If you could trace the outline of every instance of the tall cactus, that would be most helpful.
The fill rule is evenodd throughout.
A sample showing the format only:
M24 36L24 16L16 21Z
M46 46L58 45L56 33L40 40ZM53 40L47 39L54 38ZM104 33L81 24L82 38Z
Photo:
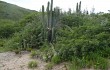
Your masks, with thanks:
M79 7L79 13L81 13L81 2L80 0Z
M50 15L50 11L49 10L50 6L50 2L48 2L47 9L47 26L49 29L49 25L50 19L49 21Z
M45 17L44 10L44 5L42 5L42 36L44 41L45 37L45 20L44 15Z
M51 30L53 26L53 0L51 0L50 12L50 21L51 25L50 23L51 27L50 26Z
M76 13L81 14L81 0L80 2L76 4Z
M76 5L76 12L77 14L79 9L78 6L78 2Z
M49 42L53 42L55 38L55 26L58 20L58 18L57 18L59 14L59 9L56 9L55 7L53 11L53 0L51 0L51 5L49 1L47 5L47 17L46 20L47 20L47 24L45 25L45 22L42 23L44 24L44 35L45 35L44 38L46 38L45 36L47 36L47 38ZM42 7L42 19L44 20L44 16L45 16L43 8L44 9L44 7ZM47 31L45 31L46 29ZM47 35L45 35L47 33Z

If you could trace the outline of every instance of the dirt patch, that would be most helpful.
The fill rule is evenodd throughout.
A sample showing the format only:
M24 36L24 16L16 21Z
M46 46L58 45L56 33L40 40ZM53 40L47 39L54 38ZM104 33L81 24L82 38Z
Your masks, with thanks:
M44 62L39 59L31 59L29 55L29 52L25 52L27 51L20 53L22 54L17 55L13 52L0 53L0 70L32 70L34 69L29 69L28 66L28 62L34 60L38 62L38 67L33 70L45 70L45 65L48 64Z

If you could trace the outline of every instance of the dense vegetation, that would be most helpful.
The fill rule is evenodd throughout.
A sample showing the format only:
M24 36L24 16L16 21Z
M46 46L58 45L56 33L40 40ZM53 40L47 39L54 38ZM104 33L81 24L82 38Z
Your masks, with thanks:
M69 70L74 70L72 69L78 70L81 68L93 68L97 69L108 70L109 66L110 50L110 13L103 13L103 14L91 12L90 14L87 12L82 13L81 8L81 2L76 4L78 5L76 7L76 12L73 12L69 11L65 13L61 12L60 11L58 7L56 7L53 11L52 8L53 8L52 5L53 3L51 1L51 5L48 1L48 5L46 13L45 10L44 6L42 6L42 12L33 12L33 13L28 15L17 23L16 23L9 18L3 20L3 17L0 21L0 50L6 48L8 48L8 50L20 50L18 51L25 50L30 50L34 48L35 49L40 50L35 54L44 60L44 61L48 61L52 63L57 64L63 62L68 62ZM13 15L9 15L13 18L17 17L14 15ZM16 20L20 18L22 18L18 16ZM21 16L25 15L24 14L23 12ZM1 7L0 14L1 16L1 9L2 11ZM15 13L19 14L18 11ZM0 3L2 3L1 0ZM10 13L9 10L8 13Z

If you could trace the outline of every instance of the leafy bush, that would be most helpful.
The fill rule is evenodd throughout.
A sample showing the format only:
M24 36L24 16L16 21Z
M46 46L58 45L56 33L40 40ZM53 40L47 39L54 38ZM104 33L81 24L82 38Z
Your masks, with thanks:
M10 20L0 20L1 21L0 24L0 38L7 38L11 36L20 29L17 27L17 23L14 22Z
M57 32L58 36L56 45L55 49L59 51L60 55L63 59L64 60L71 60L72 56L76 55L77 56L81 57L85 55L89 55L89 52L94 52L94 53L98 51L102 51L106 48L110 48L108 47L109 45L108 41L110 40L110 36L109 38L110 33L107 33L102 26L96 25L98 26L90 26L82 25L84 26L80 26L76 28L77 27L71 27L72 33L71 30L70 32L68 28L64 28L60 29L58 33Z
M84 16L80 17L82 16L70 15L66 15L61 18L61 23L64 24L65 24L71 27L72 26L78 26L76 27L83 25L83 18L82 17Z
M99 55L95 53L91 53L90 55L84 56L82 57L84 58L80 58L75 56L72 58L72 62L70 62L69 69L72 70L72 69L79 70L83 68L84 69L90 68L103 70L107 70L108 68L108 60L99 56Z
M14 49L19 48L20 48L24 50L25 49L28 47L29 49L29 47L34 48L39 48L40 45L42 45L42 41L41 30L41 24L38 13L37 15L33 15L34 20L32 20L27 23L24 22L25 25L24 26L18 25L20 26L22 30L21 30L18 32L14 33L13 37L4 45L12 48ZM35 18L35 16L37 20L37 24Z

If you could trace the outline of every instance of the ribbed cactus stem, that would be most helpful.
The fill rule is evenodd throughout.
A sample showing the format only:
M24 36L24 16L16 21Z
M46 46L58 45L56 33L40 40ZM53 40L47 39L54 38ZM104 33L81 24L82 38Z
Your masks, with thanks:
M42 21L44 25L44 5L42 5Z
M81 0L78 4L77 2L76 9L76 13L80 14L81 12Z
M58 19L60 19L60 9L57 9L57 14L58 12L57 18L58 16L57 20L58 22L59 20Z
M49 28L49 24L50 18L50 11L49 10L50 6L50 2L48 2L47 7L47 28Z
M54 8L53 15L53 28L55 26L56 22L56 8Z
M42 31L43 41L45 38L45 20L44 15L45 17L44 10L44 5L42 5L42 28L43 26L42 30L43 32Z
M77 2L76 8L76 12L77 14L79 9L78 8L78 4Z
M80 0L79 7L79 13L81 13L81 2Z
M51 27L50 27L52 30L53 22L53 0L51 0L51 4L50 11L50 19Z

